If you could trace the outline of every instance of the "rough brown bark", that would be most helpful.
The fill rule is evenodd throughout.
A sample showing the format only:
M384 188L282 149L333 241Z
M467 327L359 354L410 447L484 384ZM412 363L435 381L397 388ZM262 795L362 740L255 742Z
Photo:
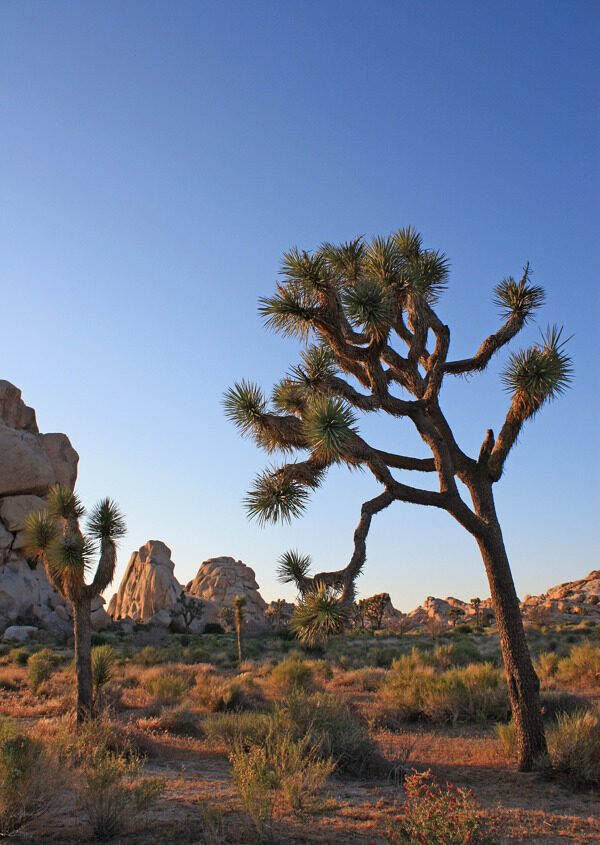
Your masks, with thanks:
M73 604L74 620L75 655L77 682L77 723L83 723L93 717L93 693L91 651L91 599L86 595L82 595L77 602Z
M484 501L482 516L488 525L484 536L476 538L479 546L487 574L507 680L515 730L518 766L520 771L530 771L537 757L547 751L539 697L540 684L532 663L525 635L519 603L499 523L494 508L490 484L489 489L480 491L484 494L476 503L476 510L480 510Z

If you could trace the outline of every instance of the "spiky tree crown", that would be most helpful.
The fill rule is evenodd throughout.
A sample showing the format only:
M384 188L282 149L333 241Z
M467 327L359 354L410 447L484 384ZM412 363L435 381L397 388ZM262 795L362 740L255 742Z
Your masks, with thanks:
M356 577L365 559L364 541L373 515L397 500L445 508L474 535L480 529L479 520L458 492L456 477L469 487L481 467L492 482L497 481L525 420L569 385L572 371L559 328L550 329L538 344L510 358L502 379L514 400L498 440L488 431L477 463L458 447L437 401L446 376L465 375L485 369L494 354L516 336L544 302L544 289L532 283L529 263L519 280L508 277L494 287L494 300L505 323L485 339L472 358L449 360L450 331L433 309L449 280L449 262L442 252L424 247L421 235L410 226L386 237L360 238L341 244L324 243L312 254L294 247L284 254L274 295L260 300L259 310L268 328L300 339L304 345L300 360L273 389L270 402L261 388L248 381L240 381L224 395L225 412L244 436L249 436L268 453L297 454L298 458L270 468L256 478L244 502L249 516L263 523L289 520L302 514L311 492L321 484L328 468L337 463L368 468L383 487L383 493L363 505L352 559L343 572L322 574L322 581L332 587ZM430 451L431 458L418 458L382 451L367 443L359 433L357 412L380 412L411 422ZM398 470L437 472L440 482L439 493L401 483L393 474ZM296 582L306 585L305 576L298 568Z
M117 505L109 498L103 500L94 507L88 520L88 534L82 534L79 523L86 511L74 492L64 485L57 484L48 491L46 510L30 513L25 521L26 552L32 559L44 563L51 583L67 600L76 601L86 592L95 597L104 588L102 568L107 569L107 547L114 572L114 556L112 552L115 541L126 533L125 521ZM93 584L86 584L85 577L99 540L101 547L100 563Z

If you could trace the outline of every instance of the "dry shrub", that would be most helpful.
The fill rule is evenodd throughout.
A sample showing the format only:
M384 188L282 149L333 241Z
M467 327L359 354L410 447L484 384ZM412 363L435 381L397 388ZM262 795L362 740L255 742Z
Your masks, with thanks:
M286 694L298 689L305 690L312 690L314 687L314 673L313 666L307 662L294 655L286 658L274 666L269 674L268 679L269 684L274 691L281 694Z
M471 792L455 787L447 782L445 786L440 785L429 771L408 775L405 780L407 799L402 806L401 813L391 827L389 841L390 845L492 845L493 841L479 817L479 810Z
M164 708L158 716L151 719L141 720L137 723L139 727L146 728L151 730L162 731L182 736L199 737L203 732L197 713L182 705Z
M261 688L250 676L245 675L232 680L226 680L220 679L213 675L204 674L197 678L194 694L197 701L210 712L215 713L262 709L265 705L265 698Z
M386 680L387 672L384 668L367 667L337 675L334 681L334 686L351 687L358 690L366 692L373 692L379 690Z
M0 836L9 836L29 821L42 815L52 806L56 806L57 787L61 784L54 758L50 755L41 741L20 729L16 724L0 716Z
M105 746L97 746L83 764L83 782L81 796L82 804L97 839L102 841L110 839L124 829L126 819L130 818L134 813L147 811L158 798L164 789L165 781L161 778L140 779L143 766L143 760L137 755L110 751Z
M155 703L162 706L174 705L180 703L190 691L195 679L194 674L189 671L171 667L157 670L149 674L144 680L143 684L144 688L152 697Z
M558 678L571 684L582 686L588 685L595 686L600 686L600 646L587 641L573 647L569 656L560 660L556 672Z
M41 686L45 681L49 680L55 667L55 659L50 649L43 649L29 657L28 662L29 685L33 693L37 694Z
M559 656L554 652L541 652L534 664L535 671L540 679L547 680L555 677L556 675L559 663Z

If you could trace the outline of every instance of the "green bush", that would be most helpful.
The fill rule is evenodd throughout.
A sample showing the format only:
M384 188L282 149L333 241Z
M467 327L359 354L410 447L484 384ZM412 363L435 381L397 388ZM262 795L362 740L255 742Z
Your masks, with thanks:
M277 782L275 773L267 758L266 748L258 746L253 746L249 748L235 744L230 759L232 763L234 784L255 828L259 843L272 838L272 830Z
M203 727L207 736L223 740L228 745L232 747L237 743L242 743L248 745L258 745L263 744L270 729L270 718L266 713L241 712L239 713L221 713L208 716L203 723Z
M600 646L587 641L572 647L569 657L560 660L558 665L556 674L560 680L579 685L600 686Z
M149 645L140 650L135 657L135 662L145 666L153 666L165 663L168 659L168 655L165 649Z
M13 648L8 653L8 660L12 663L22 666L27 665L30 656L29 652L23 649L17 648Z
M312 744L318 751L321 759L332 760L338 770L353 776L360 776L380 772L385 764L374 742L370 736L367 726L348 702L340 695L329 693L318 693L310 696L301 691L293 691L282 708L283 713L290 721L290 727L294 740L310 735Z
M552 652L541 652L534 664L535 671L540 679L549 679L555 677L556 675L559 663L559 658L557 654L551 651Z
M145 689L159 705L174 705L182 701L189 691L193 680L190 676L178 671L166 669L161 669L146 678L143 685Z
M587 709L558 715L556 722L550 729L547 736L549 755L553 771L563 777L575 788L587 788L600 786L600 712Z
M510 707L505 681L501 672L490 663L472 664L463 668L454 667L442 672L436 672L433 667L425 665L413 651L413 655L405 655L394 662L385 689L386 696L400 718L409 719L424 719L436 722L450 722L454 724L460 721L506 720L510 714Z
M28 660L29 685L33 692L37 693L41 685L50 678L54 669L55 663L52 652L48 649L42 649L42 650L30 656Z
M195 696L199 703L212 713L225 712L238 712L246 710L262 709L265 705L265 699L261 688L250 676L227 681L222 680L211 674L205 674L198 677L195 692Z
M0 717L0 836L9 836L29 821L45 813L55 800L56 794L58 773L41 742L32 738L15 724L4 717Z
M92 670L92 678L95 698L97 698L100 690L105 685L111 680L114 670L114 666L118 656L112 646L108 644L93 647L91 652Z
M191 710L182 705L164 708L155 721L155 727L159 730L165 731L176 735L196 737L202 735L203 731L198 716Z
M308 690L314 688L314 672L311 665L295 656L291 656L283 660L273 667L269 675L269 680L274 689L281 693L288 693L297 689Z
M407 797L399 816L391 828L388 842L392 845L492 845L493 841L480 820L476 803L470 791L463 790L448 783L444 786L440 785L429 771L406 776L405 783Z

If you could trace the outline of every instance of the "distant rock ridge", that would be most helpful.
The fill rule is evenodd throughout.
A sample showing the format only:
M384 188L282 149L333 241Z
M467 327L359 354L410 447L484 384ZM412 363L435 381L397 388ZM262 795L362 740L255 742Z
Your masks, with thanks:
M70 635L73 629L71 604L63 599L49 583L44 567L39 565L32 569L24 553L24 525L27 514L45 508L44 497L50 487L59 482L73 490L77 476L78 456L66 435L61 433L43 434L39 432L35 410L25 404L19 389L6 380L0 380L0 631L17 626L44 630L57 634ZM98 630L111 622L102 607L104 600L100 597L93 602L92 625Z

